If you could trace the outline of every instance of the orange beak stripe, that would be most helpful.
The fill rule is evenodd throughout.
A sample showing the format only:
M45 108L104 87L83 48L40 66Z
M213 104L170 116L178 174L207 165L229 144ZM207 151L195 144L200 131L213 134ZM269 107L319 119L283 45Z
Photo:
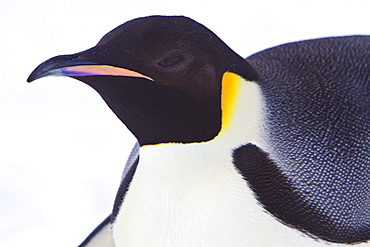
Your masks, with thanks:
M109 76L115 76L136 77L143 78L154 81L153 80L153 79L149 77L135 71L130 70L123 68L106 65L79 65L81 66L76 66L68 67L61 69L62 74L69 76L92 76L96 75Z

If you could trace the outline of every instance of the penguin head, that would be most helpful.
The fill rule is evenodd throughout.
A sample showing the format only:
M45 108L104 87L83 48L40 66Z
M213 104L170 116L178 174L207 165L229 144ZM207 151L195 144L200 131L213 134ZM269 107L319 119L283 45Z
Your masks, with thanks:
M236 73L246 79L254 81L258 80L258 74L245 60L234 52L220 39L212 32L202 25L188 18L178 16L174 17L152 16L133 20L119 26L106 34L95 47L76 54L56 56L40 64L32 73L28 79L29 82L48 75L56 75L67 76L80 80L95 89L119 118L137 138L141 146L166 143L187 143L202 142L211 140L220 132L222 111L221 102L222 78L226 72Z

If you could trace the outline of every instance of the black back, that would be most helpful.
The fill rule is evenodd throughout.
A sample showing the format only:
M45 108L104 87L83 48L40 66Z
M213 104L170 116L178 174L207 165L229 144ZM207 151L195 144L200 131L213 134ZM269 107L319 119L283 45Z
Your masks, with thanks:
M370 239L370 130L370 36L356 36L352 37L330 38L293 43L269 49L246 59L263 76L260 83L267 107L267 128L270 147L269 154L252 145L247 145L235 150L234 157L235 163L254 191L258 199L267 211L276 216L280 221L315 236L332 242L347 243L361 242Z

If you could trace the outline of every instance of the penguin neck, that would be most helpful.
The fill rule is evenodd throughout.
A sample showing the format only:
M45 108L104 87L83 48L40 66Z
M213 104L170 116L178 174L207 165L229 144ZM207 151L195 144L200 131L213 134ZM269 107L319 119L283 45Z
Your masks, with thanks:
M116 115L126 126L137 139L141 146L172 142L181 143L187 143L207 141L215 137L220 130L221 122L220 100L216 95L204 99L200 99L176 88L163 85L143 79L108 76L99 77L99 81L95 76L87 77L76 77L92 87L97 91Z
M232 149L248 143L252 143L260 146L264 146L264 133L263 118L265 117L264 106L264 102L259 85L255 82L246 80L242 77L232 72L225 72L222 79L221 96L221 128L217 135L212 139L207 141L195 142L194 143L201 143L213 145L221 143L225 147ZM144 145L141 147L147 147L161 145L188 145L193 143L184 143L171 142L169 143L163 143Z
M261 95L257 84L246 80L236 74L226 73L223 79L222 99L223 121L221 130L215 138L209 141L184 144L180 143L171 143L141 146L140 151L140 157L138 165L113 227L113 233L117 246L176 246L179 242L183 246L237 246L253 239L253 230L249 235L248 231L252 226L242 222L248 222L252 218L256 218L255 213L260 208L246 182L233 164L232 153L234 149L248 142L261 143L263 138L260 123L263 116L263 104ZM252 225L257 222L251 221Z

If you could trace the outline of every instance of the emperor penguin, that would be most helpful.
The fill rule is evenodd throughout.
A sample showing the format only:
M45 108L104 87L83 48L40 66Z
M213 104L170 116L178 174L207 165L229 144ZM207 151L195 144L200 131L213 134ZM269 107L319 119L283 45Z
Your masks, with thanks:
M150 16L126 22L106 34L95 47L75 54L56 56L40 64L28 78L28 82L50 75L71 77L83 82L97 91L109 107L137 139L138 143L134 148L125 168L112 213L81 245L85 247L182 246L262 247L267 246L370 246L370 98L370 36L333 37L289 43L265 50L244 59L237 54L209 29L189 18L180 16Z

